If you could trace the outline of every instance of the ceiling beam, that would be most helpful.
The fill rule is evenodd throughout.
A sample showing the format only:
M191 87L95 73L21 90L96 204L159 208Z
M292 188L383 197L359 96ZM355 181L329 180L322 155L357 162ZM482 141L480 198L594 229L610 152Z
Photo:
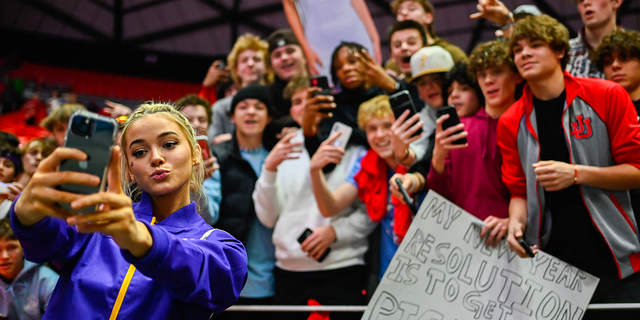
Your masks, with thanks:
M142 3L135 5L130 6L123 10L124 15L131 13L139 11L162 4L168 2L172 2L176 0L153 0L143 3Z
M39 0L21 0L21 2L27 4L32 7L72 28L92 38L98 42L109 43L112 41L110 37L90 26L78 20L74 17L64 12L59 9Z
M123 0L114 0L113 7L113 40L116 45L122 44L123 36Z
M89 0L89 2L90 2L105 10L110 11L112 10L112 8L109 4L104 2L101 0Z

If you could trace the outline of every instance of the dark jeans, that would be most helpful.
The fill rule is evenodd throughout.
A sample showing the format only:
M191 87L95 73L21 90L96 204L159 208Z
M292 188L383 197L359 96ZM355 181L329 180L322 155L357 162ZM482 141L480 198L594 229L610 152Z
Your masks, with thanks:
M275 279L275 305L307 305L308 299L314 299L323 305L364 305L366 300L363 294L365 274L365 266L353 266L340 269L323 271L305 272L292 272L283 270L276 267L274 271ZM332 320L351 319L361 319L361 313L348 312L340 313L333 312L330 316ZM310 313L294 312L278 314L278 319L307 319Z

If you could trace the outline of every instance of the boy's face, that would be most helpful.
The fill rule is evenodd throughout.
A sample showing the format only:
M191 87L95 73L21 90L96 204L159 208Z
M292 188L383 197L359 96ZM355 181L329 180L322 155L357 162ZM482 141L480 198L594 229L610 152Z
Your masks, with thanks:
M616 10L620 7L622 0L577 0L577 8L580 14L583 24L588 28L597 28L605 25L615 17Z
M52 129L52 133L59 146L63 146L64 144L65 137L68 124L68 122L66 121L58 121L53 124Z
M408 74L411 72L410 60L412 55L424 46L421 36L419 31L414 29L405 29L394 32L391 37L391 58L403 73Z
M546 42L539 40L519 39L512 49L514 54L514 61L520 75L529 82L542 81L546 80L558 70L563 70L560 61L566 52L555 52Z
M22 248L18 240L5 238L1 238L0 241L0 277L2 277L5 282L11 282L18 274L22 270L24 263L24 256Z
M301 76L305 74L306 62L304 55L300 46L293 44L289 44L275 49L270 55L270 59L273 70L277 77L285 81L289 81L295 77Z
M208 130L209 120L205 107L201 105L185 105L181 111L185 116L198 135L206 135Z
M425 26L430 25L433 21L433 15L425 11L424 7L417 2L413 1L403 1L398 7L396 14L397 21L413 20Z
M10 158L0 157L0 182L6 183L10 183L16 180L16 168L14 162L9 159Z
M290 114L295 122L302 126L303 115L305 108L306 103L307 93L306 89L297 89L293 94L291 100L292 105L290 109Z
M413 83L417 88L419 96L426 104L433 108L441 108L444 104L444 100L442 96L442 74L438 73L432 74L427 74L420 77L416 79Z
M246 49L238 55L237 60L236 74L241 80L242 85L245 86L251 83L256 83L261 81L266 73L266 69L264 53L250 49Z
M521 81L521 77L508 66L502 65L483 69L476 72L478 83L484 96L487 106L492 106L499 107L507 104L512 104L514 101L514 96L516 85Z
M367 140L372 149L383 159L391 157L394 157L391 142L391 127L395 119L392 115L381 118L374 116L367 121L365 125L365 131L367 138Z
M454 106L459 117L466 117L474 115L480 107L478 97L476 92L470 85L466 84L462 84L457 81L453 81L448 90L448 99L447 104Z
M626 91L630 93L636 91L640 86L640 60L636 58L621 59L617 54L604 59L604 66L603 70L606 79L613 81L624 87Z
M271 118L268 113L266 105L261 100L249 98L238 102L230 119L236 124L236 133L249 137L262 136L266 125L270 122Z

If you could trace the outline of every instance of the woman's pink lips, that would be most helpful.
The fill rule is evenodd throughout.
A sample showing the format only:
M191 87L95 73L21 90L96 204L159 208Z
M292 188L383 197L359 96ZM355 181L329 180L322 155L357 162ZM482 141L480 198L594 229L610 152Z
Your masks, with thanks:
M164 179L169 173L169 171L163 170L157 170L153 172L151 176L153 179L158 180Z

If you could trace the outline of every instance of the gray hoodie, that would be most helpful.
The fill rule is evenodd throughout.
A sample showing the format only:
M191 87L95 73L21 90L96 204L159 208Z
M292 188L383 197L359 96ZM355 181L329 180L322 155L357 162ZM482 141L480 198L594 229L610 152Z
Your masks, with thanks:
M23 268L10 285L0 279L0 316L8 317L9 319L26 320L41 319L48 304L51 295L56 285L59 276L54 271L47 267L25 260Z

